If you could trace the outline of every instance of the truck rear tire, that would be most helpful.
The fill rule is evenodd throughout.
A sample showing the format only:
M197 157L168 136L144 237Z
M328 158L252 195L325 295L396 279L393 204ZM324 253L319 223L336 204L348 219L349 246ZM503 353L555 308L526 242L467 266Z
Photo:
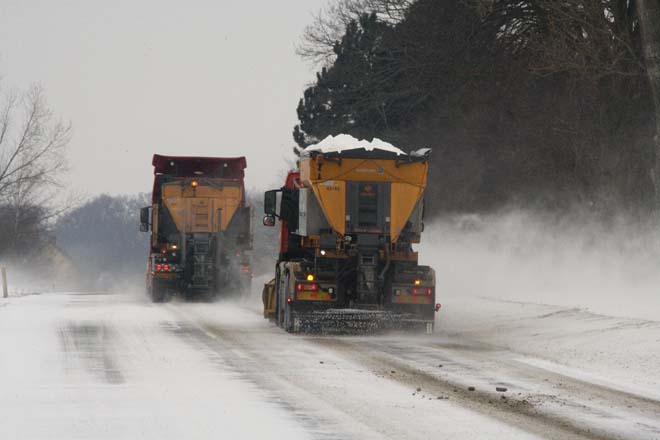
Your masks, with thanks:
M165 302L165 295L162 289L155 288L151 288L151 299L153 303L160 303Z
M161 303L166 302L169 297L169 293L167 289L163 284L156 281L157 280L152 280L150 285L149 292L151 299L153 303Z
M293 333L294 331L294 319L292 307L289 303L285 305L283 325L284 330L288 332L289 333Z

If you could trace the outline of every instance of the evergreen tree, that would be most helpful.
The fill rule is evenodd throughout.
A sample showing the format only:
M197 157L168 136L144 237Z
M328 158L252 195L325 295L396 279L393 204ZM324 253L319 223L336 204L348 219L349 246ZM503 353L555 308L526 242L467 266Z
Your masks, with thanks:
M294 138L298 145L303 147L328 135L347 133L360 138L371 139L380 131L397 121L391 121L393 101L392 97L394 82L384 76L384 67L387 63L389 52L387 45L391 28L377 19L375 14L364 15L348 24L342 40L336 43L333 49L337 59L331 67L322 69L317 75L316 84L305 90L304 97L300 100L297 111L300 122L294 129Z
M654 109L644 65L635 9L625 0L516 1L506 0L417 0L398 10L396 19L367 11L348 24L344 36L333 45L334 62L320 70L315 84L306 90L298 108L299 123L294 130L295 141L303 147L328 135L347 133L359 138L379 137L404 148L433 147L429 191L431 211L495 209L510 203L556 208L578 203L602 210L653 207ZM379 12L388 0L374 0L370 4Z

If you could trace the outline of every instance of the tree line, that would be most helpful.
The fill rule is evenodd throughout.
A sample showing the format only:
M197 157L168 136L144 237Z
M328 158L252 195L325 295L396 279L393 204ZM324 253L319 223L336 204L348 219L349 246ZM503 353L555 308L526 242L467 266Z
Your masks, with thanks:
M109 195L105 194L94 197L75 207L59 217L53 228L53 232L59 247L69 256L81 275L79 281L82 285L100 288L109 288L129 282L140 289L143 285L148 255L150 234L139 231L139 214L140 208L151 205L151 195L146 193L129 195ZM272 261L277 255L277 232L274 228L254 227L254 243L259 245L258 249L250 254L255 277L271 271ZM248 202L253 208L253 224L260 224L263 211L263 193L247 193Z
M149 234L139 232L139 214L140 208L151 205L150 195L145 193L131 195L122 195L114 196L103 194L92 198L68 211L60 217L54 226L54 233L59 247L71 258L81 275L79 281L84 285L102 288L108 288L131 281L143 281L149 250Z
M403 147L433 147L428 196L432 213L494 210L511 205L559 210L577 205L603 214L623 210L644 211L658 207L658 144L660 72L660 2L633 0L336 0L307 28L299 53L319 66L315 81L305 91L297 109L299 121L292 135L301 148L332 134L347 133L366 139L377 137Z

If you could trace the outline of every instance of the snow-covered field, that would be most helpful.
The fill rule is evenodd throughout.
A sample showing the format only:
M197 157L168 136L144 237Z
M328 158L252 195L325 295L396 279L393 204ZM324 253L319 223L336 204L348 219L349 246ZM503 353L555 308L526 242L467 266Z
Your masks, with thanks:
M598 315L578 309L509 301L499 301L487 298L466 298L448 297L442 317L439 321L439 333L449 337L486 345L520 354L517 360L539 368L589 382L651 398L660 402L660 322Z

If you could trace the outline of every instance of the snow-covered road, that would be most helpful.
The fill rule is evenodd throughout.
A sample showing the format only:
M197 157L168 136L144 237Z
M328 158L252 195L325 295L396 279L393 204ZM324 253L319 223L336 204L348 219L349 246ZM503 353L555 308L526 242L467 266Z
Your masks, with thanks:
M440 324L436 335L398 335L343 337L295 336L283 332L262 319L254 304L214 304L174 302L158 306L135 294L62 294L34 295L0 301L0 437L10 439L135 438L265 438L394 439L465 438L660 438L660 389L657 366L647 348L660 346L660 324L651 322L634 326L632 321L620 322L550 307L475 300L475 304L455 301L454 313ZM611 339L630 348L629 369L620 369L621 356Z

